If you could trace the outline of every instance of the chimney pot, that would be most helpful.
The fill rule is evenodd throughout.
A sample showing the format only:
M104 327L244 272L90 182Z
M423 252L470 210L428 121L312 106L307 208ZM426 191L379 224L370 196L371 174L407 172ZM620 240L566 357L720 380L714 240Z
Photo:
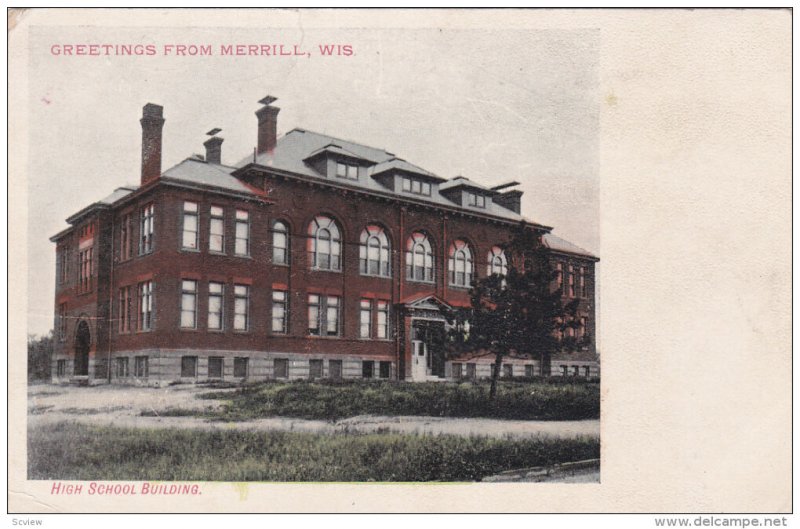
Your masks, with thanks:
M143 108L142 117L140 121L142 128L142 152L141 175L141 184L143 185L160 177L161 171L162 133L163 125L165 121L163 118L163 107L159 105L148 103Z

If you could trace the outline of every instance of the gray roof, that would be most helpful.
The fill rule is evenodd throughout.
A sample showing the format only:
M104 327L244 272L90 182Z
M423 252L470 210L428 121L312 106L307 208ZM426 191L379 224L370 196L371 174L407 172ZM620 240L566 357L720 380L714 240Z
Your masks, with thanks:
M252 192L246 185L236 178L230 175L235 169L231 167L222 165L208 163L196 158L188 158L165 171L162 176L172 179L205 186L212 186L241 193L253 194Z
M372 167L370 173L372 175L379 174L386 171L396 169L431 177L441 180L443 179L424 169L399 158L395 157L382 162Z
M368 191L385 194L391 194L408 199L443 206L460 208L479 214L485 214L513 221L528 220L521 215L494 203L488 204L486 208L462 208L440 193L435 184L431 196L419 195L393 191L370 176L389 168L403 170L428 176L436 179L445 180L433 173L396 157L393 153L380 149L302 129L293 129L279 139L273 152L260 154L254 159L252 155L245 157L236 164L237 169L254 163L258 165L304 176L324 180L346 187L355 187ZM375 165L368 172L368 177L356 181L325 177L304 161L312 154L323 150L332 145Z
M445 190L460 187L468 187L484 191L489 194L497 194L497 192L462 176L458 176L440 185L440 190Z
M132 185L126 185L118 188L112 193L98 202L103 204L110 205L114 203L128 195L136 190L140 186Z
M544 236L544 241L547 247L553 250L597 258L593 254L584 249L565 240L551 233L546 233Z

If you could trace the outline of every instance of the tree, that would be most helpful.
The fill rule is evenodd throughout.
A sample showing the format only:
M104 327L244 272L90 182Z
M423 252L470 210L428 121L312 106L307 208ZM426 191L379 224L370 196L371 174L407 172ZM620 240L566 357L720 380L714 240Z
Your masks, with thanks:
M468 352L475 354L494 355L494 367L491 379L490 400L495 397L503 359L512 354L516 356L539 357L542 375L550 375L550 360L553 353L566 349L575 349L589 342L588 334L581 339L564 338L567 329L579 327L576 316L579 300L563 303L560 291L553 286L558 273L553 265L551 253L535 230L523 222L517 228L504 250L509 264L506 276L496 274L474 281L470 294L471 302L470 307L445 311L450 326L448 356L456 357Z
M29 381L50 379L51 374L50 372L51 368L50 364L53 352L54 340L52 329L48 334L37 338L36 335L29 334L27 343L28 357L28 377Z

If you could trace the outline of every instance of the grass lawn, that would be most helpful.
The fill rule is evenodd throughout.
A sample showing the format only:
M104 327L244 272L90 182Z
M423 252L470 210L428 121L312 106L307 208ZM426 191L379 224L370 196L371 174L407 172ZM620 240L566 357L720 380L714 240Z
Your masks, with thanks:
M516 440L476 437L403 435L399 434L344 434L326 435L284 432L224 431L206 431L171 429L129 429L62 422L50 426L30 427L28 431L28 479L98 480L217 481L474 481L502 471L600 457L599 438L558 439L544 438Z
M448 417L482 417L502 419L539 420L574 420L599 418L600 404L599 383L580 381L538 381L534 382L500 381L495 401L488 400L489 382L439 383L414 383L390 381L321 381L266 382L240 388L234 392L208 392L200 397L227 401L222 411L213 413L220 418L230 420L244 420L270 416L282 416L315 419L333 420L360 415L418 415ZM191 411L173 410L173 414L197 414Z

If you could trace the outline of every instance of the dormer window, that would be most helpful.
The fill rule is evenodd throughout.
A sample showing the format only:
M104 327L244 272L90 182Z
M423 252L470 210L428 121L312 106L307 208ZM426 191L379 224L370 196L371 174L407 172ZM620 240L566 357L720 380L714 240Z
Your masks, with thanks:
M407 177L402 177L402 190L405 192L422 195L431 196L431 184L420 180Z
M472 207L485 208L486 206L486 200L485 196L471 192L467 192L467 205Z
M336 167L336 176L340 178L344 178L352 180L358 180L358 166L356 165L337 162Z

